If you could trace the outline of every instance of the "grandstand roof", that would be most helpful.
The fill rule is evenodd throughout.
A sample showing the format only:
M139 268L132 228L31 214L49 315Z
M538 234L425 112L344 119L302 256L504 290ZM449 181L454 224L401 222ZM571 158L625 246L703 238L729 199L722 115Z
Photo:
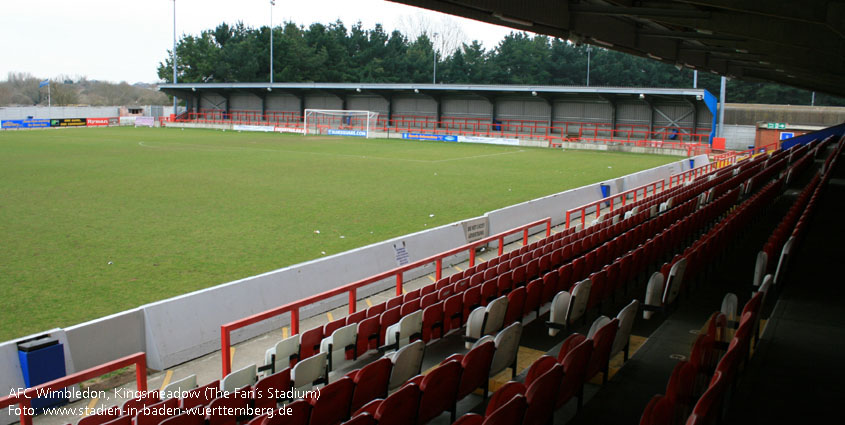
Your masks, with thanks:
M332 83L279 83L259 82L257 83L195 83L161 84L159 88L169 94L174 94L178 96L182 93L199 90L216 92L237 91L253 92L276 91L296 93L314 91L364 93L376 94L401 91L434 94L489 94L493 95L516 94L557 95L577 95L601 97L606 96L638 96L642 94L646 96L688 97L699 100L712 96L707 90L687 88L646 88L612 87L554 86L530 85L478 85L456 84L432 84Z
M514 28L595 45L655 59L668 63L747 80L771 81L845 96L845 62L843 58L845 51L845 4L836 1L816 0L799 2L780 0L764 2L749 0L686 0L662 2L636 2L595 0L563 1L533 0L510 2L495 0L390 0L397 2Z

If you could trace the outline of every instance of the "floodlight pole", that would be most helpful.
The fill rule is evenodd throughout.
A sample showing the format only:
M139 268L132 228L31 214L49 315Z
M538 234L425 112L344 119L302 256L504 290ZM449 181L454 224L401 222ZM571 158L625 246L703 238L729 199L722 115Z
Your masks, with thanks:
M698 71L696 70L694 70L693 77L693 88L697 88L698 76Z
M177 76L176 53L176 0L173 0L173 46L172 55L173 77L173 84L177 84ZM178 112L178 99L174 93L173 100L173 111L174 117Z
M270 0L270 80L270 84L273 85L273 26L273 7L275 4L275 0Z
M586 49L587 55L588 55L587 62L586 86L589 87L590 85L590 63L592 48L592 46L588 45Z
M437 54L435 42L435 39L438 35L438 33L433 33L432 37L433 57L433 84L436 84L436 74Z

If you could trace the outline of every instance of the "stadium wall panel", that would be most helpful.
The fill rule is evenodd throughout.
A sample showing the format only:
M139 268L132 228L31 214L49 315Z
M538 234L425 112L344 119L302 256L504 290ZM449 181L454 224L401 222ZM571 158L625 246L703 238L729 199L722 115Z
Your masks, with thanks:
M290 112L300 112L300 99L296 96L289 94L281 94L273 93L266 96L265 101L265 106L267 111Z
M310 94L305 96L305 109L343 109L343 100L335 95L327 94Z
M381 118L386 118L390 107L389 102L384 98L380 96L370 95L352 95L347 97L347 109L352 110L361 110L374 111L379 113Z
M450 117L473 118L480 118L492 121L493 105L485 98L477 96L449 96L442 99L442 115Z
M199 98L199 106L200 110L218 110L225 111L227 108L227 102L226 98L218 94L214 93L203 93Z
M229 98L230 110L245 111L252 111L261 112L262 108L262 101L260 97L250 93L238 93L236 94L232 94Z
M392 107L394 116L420 116L435 117L437 113L437 103L433 98L422 95L395 95L392 100L393 104Z
M548 102L542 99L532 98L503 98L497 100L496 111L497 119L506 119L526 120L548 122L551 115L551 107Z

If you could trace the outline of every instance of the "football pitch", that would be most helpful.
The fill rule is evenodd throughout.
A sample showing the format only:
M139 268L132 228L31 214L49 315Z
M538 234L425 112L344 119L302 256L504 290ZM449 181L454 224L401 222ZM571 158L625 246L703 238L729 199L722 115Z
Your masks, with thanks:
M471 217L498 208L675 161L678 157L455 143L270 134L207 130L107 128L0 132L0 341L56 327L68 326L144 304Z

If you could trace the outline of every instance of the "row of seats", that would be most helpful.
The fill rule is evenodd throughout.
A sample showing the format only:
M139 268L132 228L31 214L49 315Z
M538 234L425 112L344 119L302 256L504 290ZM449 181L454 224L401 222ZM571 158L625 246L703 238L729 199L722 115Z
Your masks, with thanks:
M729 320L728 316L736 316L735 305L723 302L723 311L713 313L707 323L705 332L700 333L692 347L688 360L681 361L675 366L667 384L665 394L655 395L646 406L640 420L640 425L673 425L680 424L695 425L714 424L719 422L723 414L723 406L729 399L742 366L749 360L753 340L758 326L766 296L771 286L771 278L751 298L743 308L738 322ZM726 299L736 299L735 295L727 294ZM735 326L736 332L730 332Z
M460 425L485 424L489 425L508 424L545 425L552 422L554 411L562 407L576 397L579 409L583 401L583 389L586 382L599 373L603 373L603 383L607 380L610 359L617 353L616 347L627 345L628 341L620 341L619 336L625 332L623 323L618 317L612 320L602 316L594 321L587 336L575 333L564 340L556 358L548 355L539 358L529 368L524 382L510 381L502 386L492 395L483 415L471 413L461 417L455 424ZM621 310L618 316L633 319L638 304L636 300Z
M724 297L720 311L713 314L708 321L707 331L700 334L693 346L688 361L679 362L671 375L664 395L655 395L645 408L640 423L657 425L686 424L693 425L718 423L723 415L723 404L729 401L731 392L734 387L741 365L749 360L752 343L759 337L762 310L774 282L773 275L767 274L757 284L758 276L754 278L757 290L738 314L738 297L730 292ZM747 200L725 220L723 225L715 227L699 240L705 240L714 237L714 233L734 234L733 230L746 225L761 209L770 204L785 184L787 172L771 182L755 196ZM811 183L804 191L818 186ZM735 332L731 338L731 330L735 328Z

